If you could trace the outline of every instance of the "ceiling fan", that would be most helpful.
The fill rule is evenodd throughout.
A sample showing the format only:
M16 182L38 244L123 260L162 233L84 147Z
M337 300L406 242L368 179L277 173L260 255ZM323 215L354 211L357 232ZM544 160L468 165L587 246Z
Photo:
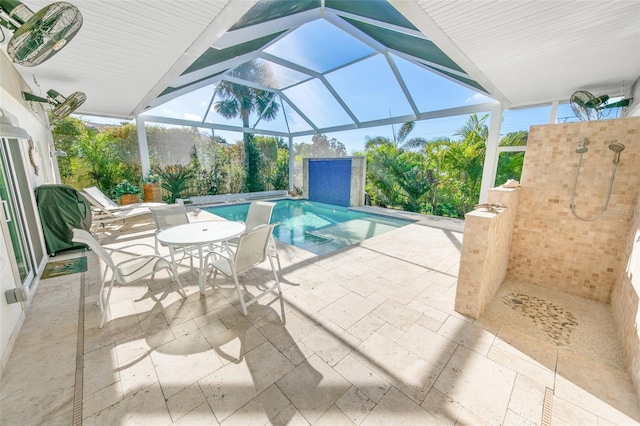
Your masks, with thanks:
M583 121L598 120L601 118L605 109L620 108L627 107L633 99L622 99L616 102L609 103L610 96L604 95L597 97L585 90L580 90L573 93L570 98L570 104L573 111L578 118Z
M40 97L27 92L22 92L22 95L25 100L35 102L45 103L55 106L49 112L49 121L51 125L72 113L84 103L86 99L86 95L82 92L76 91L66 98L56 91L50 89L47 93L47 98Z
M7 53L13 62L29 67L38 65L53 56L60 50L77 34L83 23L82 15L76 7L66 2L59 2L53 3L43 8L34 14L29 8L19 1L15 0L0 0L0 25L14 32L7 45Z

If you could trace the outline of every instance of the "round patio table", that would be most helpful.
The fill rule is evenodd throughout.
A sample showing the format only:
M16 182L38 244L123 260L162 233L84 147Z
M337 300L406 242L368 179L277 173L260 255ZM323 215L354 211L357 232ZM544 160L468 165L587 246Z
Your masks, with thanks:
M175 226L160 232L157 236L158 241L169 247L172 264L177 267L174 254L174 248L179 247L194 246L198 248L198 255L200 263L199 272L199 283L200 293L204 295L205 287L204 289L205 257L209 253L206 249L209 245L217 243L224 243L229 240L239 236L245 232L246 228L243 222L221 220L219 221L210 221L194 222Z

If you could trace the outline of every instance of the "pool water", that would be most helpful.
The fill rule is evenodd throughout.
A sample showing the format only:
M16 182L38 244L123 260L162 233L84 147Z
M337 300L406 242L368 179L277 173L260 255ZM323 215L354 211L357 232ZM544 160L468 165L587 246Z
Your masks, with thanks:
M369 214L338 206L303 200L277 200L272 215L271 223L279 223L274 232L274 236L279 240L319 255L328 253L404 226L412 222L410 221ZM244 221L249 207L249 203L206 207L203 209L228 220L239 221Z

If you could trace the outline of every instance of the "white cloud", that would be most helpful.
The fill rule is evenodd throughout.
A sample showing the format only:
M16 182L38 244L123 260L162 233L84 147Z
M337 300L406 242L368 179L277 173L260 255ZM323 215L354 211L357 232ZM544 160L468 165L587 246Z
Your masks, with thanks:
M477 92L476 91L473 95L465 100L465 105L472 104L487 102L491 102L495 100L481 93Z
M188 113L184 113L183 115L183 119L187 120L196 121L202 122L202 116L197 114Z

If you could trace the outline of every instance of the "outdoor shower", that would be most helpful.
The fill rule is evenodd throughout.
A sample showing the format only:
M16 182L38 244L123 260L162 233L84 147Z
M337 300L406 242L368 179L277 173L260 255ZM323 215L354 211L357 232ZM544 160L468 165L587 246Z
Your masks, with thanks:
M590 141L585 137L580 140L575 152L580 154L579 160L574 182L570 207L574 216L580 220L585 221L594 221L601 217L605 212L608 206L617 169L620 157L620 154L625 148L624 144L616 142L611 143L608 147L610 150L614 152L613 167L606 198L605 204L601 211L597 216L588 219L581 217L576 213L575 208L576 207L575 202L576 189L581 166L583 154L589 150L586 146Z

